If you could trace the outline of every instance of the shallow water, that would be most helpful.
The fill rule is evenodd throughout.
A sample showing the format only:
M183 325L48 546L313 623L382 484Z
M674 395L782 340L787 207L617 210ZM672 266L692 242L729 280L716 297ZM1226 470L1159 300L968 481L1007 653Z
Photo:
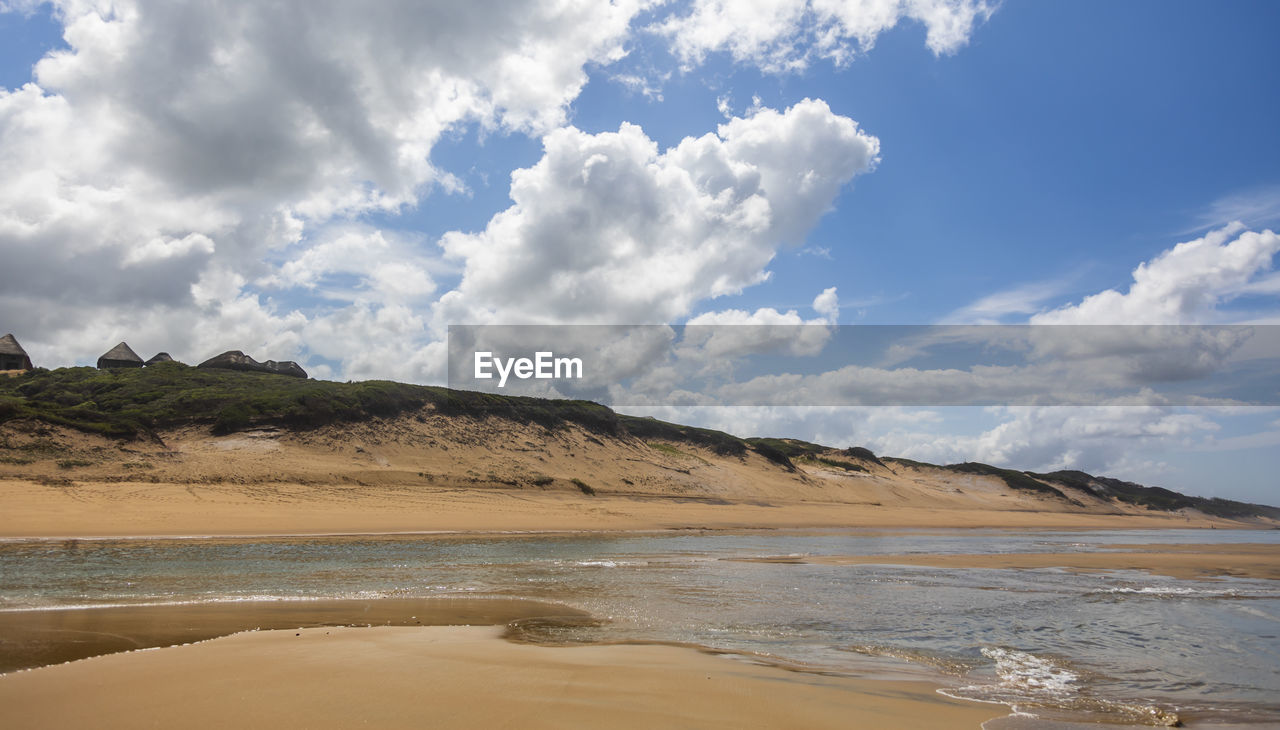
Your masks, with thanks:
M1099 545L1129 543L1280 543L1280 532L1172 531L1019 533L969 530L779 534L775 533L470 537L404 537L42 542L0 542L0 610L275 599L483 596L552 600L586 610L604 621L599 625L537 625L527 630L532 640L574 642L626 640L675 641L757 653L830 670L863 674L921 674L942 680L954 696L1004 703L1046 719L1154 723L1164 711L1207 723L1280 723L1280 581L1244 579L1180 580L1134 572L1076 573L1056 569L1014 570L742 562L736 558L787 555L1046 552L1094 551Z

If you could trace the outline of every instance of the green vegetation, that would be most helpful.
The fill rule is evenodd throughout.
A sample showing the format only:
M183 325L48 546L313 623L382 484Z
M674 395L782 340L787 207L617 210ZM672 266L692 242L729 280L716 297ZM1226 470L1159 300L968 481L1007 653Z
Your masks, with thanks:
M1046 473L1023 472L972 462L943 466L894 457L886 457L886 461L922 468L942 469L960 473L984 474L999 477L1012 488L1054 494L1069 501L1079 503L1046 481L1086 493L1160 511L1175 511L1186 508L1196 509L1206 514L1225 518L1260 517L1280 518L1280 508L1217 498L1205 498L1186 495L1159 487L1151 487L1108 477L1095 476L1078 470L1065 470Z
M900 457L885 457L883 461L887 462L896 463L905 466L920 468L945 469L945 467L936 464L928 463Z
M302 379L272 374L203 369L170 362L137 369L106 371L85 367L35 371L0 381L0 423L24 417L106 436L130 439L153 433L156 429L192 423L208 424L221 435L261 424L306 428L373 417L391 417L432 404L442 413L480 417L491 416L553 428L570 421L598 434L620 433L619 418L612 410L594 403L490 395L384 381L345 383Z
M847 456L874 463L884 467L884 464L872 451L866 448L856 446L845 449L843 453Z
M807 455L821 454L830 450L826 447L797 439L761 438L747 438L747 442L756 447L763 446L781 453L790 458L796 458Z
M686 457L690 455L669 444L651 441L645 444L651 449L671 456L682 457Z
M1280 509L1272 507L1217 498L1204 498L1185 495L1159 487L1151 487L1107 477L1100 477L1074 470L1064 470L1041 474L1030 474L1036 478L1053 481L1077 489L1154 510L1171 511L1187 508L1197 509L1206 514L1227 518L1234 518L1250 516L1265 516L1280 519Z
M783 450L761 440L758 440L751 445L754 451L769 460L793 471L795 467L788 455Z
M966 462L941 467L954 472L994 476L1001 478L1011 489L1044 493L1074 503L1079 503L1070 498L1060 490L1027 475L1026 473L997 467L977 462Z
M813 456L808 455L797 458L797 462L819 464L852 472L868 472L869 470L863 466L852 462L820 456Z
M898 458L879 458L866 448L854 447L840 451L796 439L756 438L745 440L723 432L621 414L593 402L502 396L383 381L337 383L261 373L198 369L173 361L136 369L105 371L89 367L33 370L16 377L0 379L0 423L25 418L122 439L145 437L162 428L191 424L206 424L218 433L229 433L260 425L312 428L332 423L402 415L430 406L441 414L483 418L491 417L553 429L572 423L597 436L631 436L648 441L651 448L670 455L692 456L672 444L707 448L720 455L742 457L750 450L791 470L794 458L852 471L865 471L866 467L836 456L880 464L891 462L909 466L995 476L1014 489L1038 492L1074 502L1059 486L1157 510L1171 511L1188 508L1227 518L1265 516L1280 519L1280 509L1229 500L1187 496L1172 491L1074 471L1040 474L1011 470L974 462L942 466ZM0 444L11 453L0 455L0 464L25 465L47 457L66 470L93 463L72 456L49 439L40 438L21 445ZM576 478L572 482L587 495L596 491ZM543 486L555 480L537 475L533 484ZM127 463L126 468L152 468L149 463ZM69 484L68 479L48 477L50 483Z
M797 439L787 439L762 437L746 439L757 452L773 460L779 461L767 455L762 449L787 457L786 465L791 466L791 460L807 461L854 472L868 472L864 466L845 460L829 456L834 450L822 445ZM852 447L836 453L882 465L884 464L869 450L862 447Z
M629 432L623 426L623 420L627 418L602 405L590 401L550 399L516 396L505 396L475 392L450 390L438 387L395 384L421 391L426 403L433 403L444 414L479 417L496 417L520 423L539 425L552 430L568 423L577 424L591 433L615 436Z
M130 438L151 433L154 429L194 422L211 424L218 433L228 433L260 422L303 427L373 416L389 416L424 405L432 395L429 389L384 381L340 384L268 374L198 369L171 361L137 369L106 371L84 367L32 372L0 382L0 422L24 417L113 437Z
M1069 497L1062 491L1050 485L1043 483L1027 473L993 466L977 462L969 462L947 465L940 465L894 457L885 457L887 461L917 468L946 470L951 472L992 476L999 478L1011 488L1017 490L1038 492L1054 496L1079 505L1079 502Z
M687 443L708 448L718 455L727 456L741 456L746 453L747 443L743 440L723 432L665 422L649 417L638 417L615 414L618 423L625 432L642 439L648 439Z
M655 441L645 442L649 448L653 450L671 457L686 460L694 460L705 465L710 465L711 463L698 454L685 451L678 448L670 444Z

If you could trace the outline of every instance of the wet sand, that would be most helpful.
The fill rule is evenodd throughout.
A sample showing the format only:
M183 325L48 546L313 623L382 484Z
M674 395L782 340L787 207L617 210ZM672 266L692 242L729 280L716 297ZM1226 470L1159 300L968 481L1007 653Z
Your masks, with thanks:
M765 727L844 728L979 728L983 721L1006 714L997 707L946 698L929 683L854 679L791 671L679 647L644 645L549 647L506 642L499 627L378 627L249 632L187 646L107 656L0 676L0 701L9 727L351 728L499 727L722 728Z
M387 598L374 600L310 600L252 601L11 611L0 612L0 672L44 666L113 653L197 642L251 630L365 626L508 625L527 622L583 623L591 620L587 613L563 605L527 600L492 598L441 598L395 599Z
M1151 545L1107 545L1113 552L985 554L780 556L742 559L750 562L805 563L836 565L905 565L950 568L1034 569L1039 568L1059 568L1084 571L1136 570L1183 579L1196 579L1226 576L1280 580L1280 545L1266 544L1209 545L1193 544Z

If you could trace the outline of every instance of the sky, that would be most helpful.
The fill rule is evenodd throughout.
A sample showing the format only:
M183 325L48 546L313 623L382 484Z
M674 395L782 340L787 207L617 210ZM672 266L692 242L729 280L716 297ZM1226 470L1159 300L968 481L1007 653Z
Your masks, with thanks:
M13 332L39 366L84 365L123 339L144 358L163 350L191 364L233 348L262 360L298 360L316 378L444 383L449 324L662 324L796 321L823 324L1280 324L1279 226L1280 6L1264 0L1059 3L969 0L562 2L376 3L0 0L0 330ZM936 462L973 460L1026 469L1077 468L1204 495L1280 503L1280 409L1154 405L654 409L655 414L748 435L785 435Z

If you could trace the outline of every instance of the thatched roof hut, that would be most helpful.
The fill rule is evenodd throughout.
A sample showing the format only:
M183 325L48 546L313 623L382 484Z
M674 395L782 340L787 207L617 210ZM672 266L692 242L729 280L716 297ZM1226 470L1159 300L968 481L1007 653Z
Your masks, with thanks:
M97 367L101 369L132 368L142 368L144 364L142 360L125 342L121 342L97 359Z
M0 370L29 370L33 367L28 355L12 334L7 334L0 339Z
M144 363L145 366L149 366L161 362L174 362L175 360L166 352L160 352L155 355Z

